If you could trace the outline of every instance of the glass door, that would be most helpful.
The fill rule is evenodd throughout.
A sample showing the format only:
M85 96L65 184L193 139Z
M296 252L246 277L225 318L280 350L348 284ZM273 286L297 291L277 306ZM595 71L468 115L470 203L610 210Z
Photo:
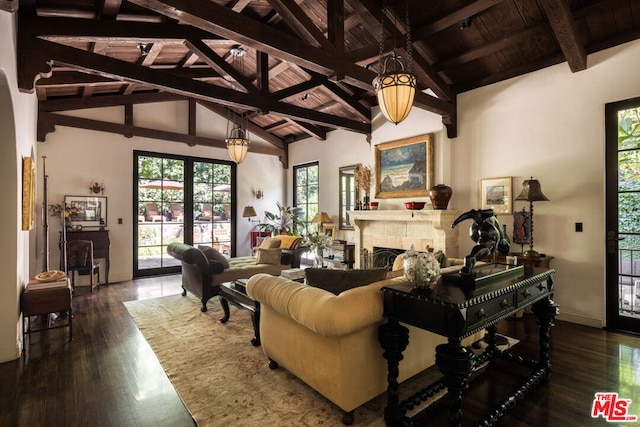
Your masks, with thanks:
M235 256L235 236L234 209L235 192L233 185L235 178L235 164L222 161L144 152L135 152L134 204L137 208L137 220L134 225L134 277L180 272L180 261L167 254L167 246L173 242L182 242L196 246L201 245L212 246L227 257Z
M607 328L640 333L640 97L636 99L607 104L605 108L606 134L606 192L607 260L606 264L607 290Z

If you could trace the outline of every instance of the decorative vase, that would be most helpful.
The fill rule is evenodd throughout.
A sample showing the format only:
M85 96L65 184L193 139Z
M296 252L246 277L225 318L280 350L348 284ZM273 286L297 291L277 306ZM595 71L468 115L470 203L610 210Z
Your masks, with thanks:
M314 268L323 268L324 266L323 253L323 249L321 248L316 248L315 253L314 264Z
M442 184L437 184L429 189L429 196L434 209L439 210L446 210L452 195L452 188L446 185Z
M440 276L440 265L432 252L421 252L415 251L413 244L410 249L403 256L403 265L406 278L414 287L423 289L430 288L436 284Z

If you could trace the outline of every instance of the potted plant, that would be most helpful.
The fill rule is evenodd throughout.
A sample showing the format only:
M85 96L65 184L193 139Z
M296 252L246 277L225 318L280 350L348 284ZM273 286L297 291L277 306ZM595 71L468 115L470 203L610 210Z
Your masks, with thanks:
M274 213L265 210L265 222L256 226L264 231L270 231L274 235L278 234L295 235L300 235L300 230L304 227L304 223L301 218L303 213L302 209L298 207L283 206L278 202L276 202L278 211Z

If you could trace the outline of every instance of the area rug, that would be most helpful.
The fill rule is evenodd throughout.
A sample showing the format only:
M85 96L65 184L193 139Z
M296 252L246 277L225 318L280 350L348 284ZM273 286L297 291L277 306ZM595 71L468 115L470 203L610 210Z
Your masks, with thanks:
M267 359L261 349L250 344L253 333L249 312L232 307L229 321L223 325L219 320L223 314L217 297L210 299L207 313L201 313L199 300L191 295L184 297L177 295L152 299L126 302L125 305L141 332L153 350L189 412L200 427L217 426L341 426L342 411L328 400L284 369L269 370ZM354 426L381 427L385 425L383 416L387 397L383 394L355 410ZM400 390L409 395L440 376L435 366L404 383Z

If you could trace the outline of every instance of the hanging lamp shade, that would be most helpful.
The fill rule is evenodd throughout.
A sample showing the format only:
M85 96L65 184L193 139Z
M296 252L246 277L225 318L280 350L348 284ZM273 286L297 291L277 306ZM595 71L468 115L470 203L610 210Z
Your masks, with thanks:
M229 137L225 139L228 151L231 158L236 164L240 164L245 158L247 154L250 142L247 136L245 131L239 126L235 125L229 134Z
M416 77L411 73L404 71L404 67L399 56L393 55L386 59L384 66L384 72L374 79L373 84L381 111L387 120L395 124L397 124L405 119L408 115L412 107L415 95L416 85ZM387 63L390 59L399 65L396 70L389 72L387 69Z

